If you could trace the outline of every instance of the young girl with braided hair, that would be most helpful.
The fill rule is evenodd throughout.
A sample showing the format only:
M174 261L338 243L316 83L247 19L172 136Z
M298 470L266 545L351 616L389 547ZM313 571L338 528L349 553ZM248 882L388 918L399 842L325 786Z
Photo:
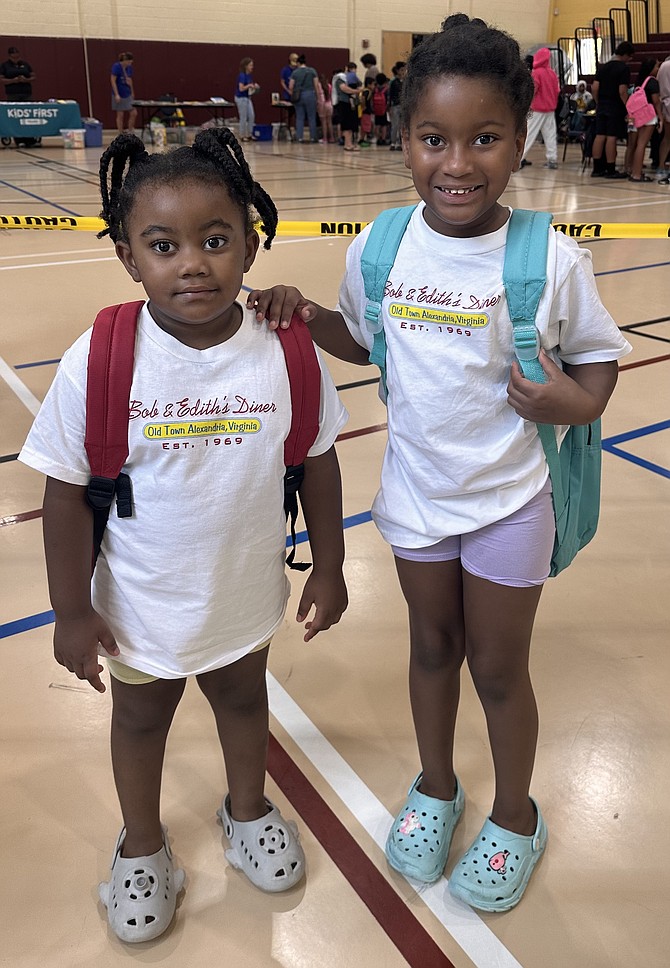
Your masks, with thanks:
M55 614L54 652L59 663L103 693L98 653L107 655L113 698L111 741L114 774L124 825L114 850L110 882L99 887L112 929L122 941L141 942L157 937L169 926L185 873L175 869L160 812L161 775L167 735L188 676L194 676L213 710L224 757L229 791L219 811L230 846L225 856L263 891L284 891L302 880L305 860L296 829L263 794L269 728L265 674L269 642L283 619L290 587L285 575L284 444L291 424L291 397L285 357L278 339L237 301L244 273L252 267L260 240L253 223L258 212L269 249L278 222L275 204L253 177L236 140L227 128L200 131L193 146L150 155L135 135L119 135L101 159L102 216L123 266L148 294L138 320L129 416L129 453L126 465L132 477L135 515L120 520L112 511L91 583L92 514L84 498L90 472L84 448L86 379L90 329L66 352L20 457L47 476L44 504L44 536L50 594ZM305 642L338 621L348 604L342 573L343 549L340 477L333 443L347 416L321 360L320 430L307 458L300 492L314 564L298 606L297 621L306 623ZM162 429L181 425L185 435L166 439Z
M380 308L386 342L388 440L372 517L394 554L400 585L408 605L410 642L409 690L421 764L389 832L385 853L392 868L428 884L442 878L455 828L464 810L465 795L454 769L454 739L463 663L467 664L485 715L495 778L492 810L469 849L450 868L449 889L456 897L484 911L507 911L519 902L546 844L547 831L540 807L529 794L538 734L537 709L528 667L533 624L544 581L549 575L555 532L550 480L536 423L554 424L560 440L570 424L588 424L601 415L617 380L617 360L631 349L598 297L588 250L548 229L547 281L536 317L544 385L526 379L515 360L513 332L502 279L511 210L499 200L522 157L533 84L514 39L478 20L457 13L414 49L408 61L401 102L402 149L419 197L395 256ZM272 326L288 326L294 311L300 312L320 347L349 362L368 364L377 324L369 325L361 256L371 229L367 228L350 244L337 310L316 305L291 286L251 292L247 302Z

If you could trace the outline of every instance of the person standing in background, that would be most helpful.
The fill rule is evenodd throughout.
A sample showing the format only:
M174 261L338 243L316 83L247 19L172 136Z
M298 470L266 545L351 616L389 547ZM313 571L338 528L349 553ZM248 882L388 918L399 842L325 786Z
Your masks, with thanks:
M112 109L115 113L117 130L121 132L126 131L133 133L137 110L132 106L135 98L133 82L133 55L129 52L121 52L117 61L112 65L110 79L112 91Z
M322 133L321 143L335 143L335 137L333 123L332 86L325 74L320 74L317 89L317 112L321 121Z
M377 60L374 54L370 53L366 53L361 57L360 62L365 68L364 82L368 79L375 79L380 70L377 66Z
M298 53L290 53L288 59L288 65L281 69L280 80L280 100L291 102L291 96L289 87L289 83L294 70L298 64Z
M542 48L534 54L532 76L534 85L534 94L531 106L531 113L528 120L527 136L523 152L521 168L529 151L541 132L545 144L546 160L544 167L557 170L557 137L555 111L560 90L558 77L549 65L550 53L549 48Z
M289 86L292 74L298 63L298 54L293 52L288 55L288 64L282 68L280 75L280 99L290 105L287 109L287 126L289 130L289 135L292 141L294 137L295 119L295 110L291 101L291 94Z
M624 41L617 46L614 57L610 61L599 67L594 79L591 92L596 103L595 134L592 151L593 169L590 177L604 177L610 179L628 178L625 172L616 171L617 141L626 137L627 131L626 117L627 113L626 104L630 79L629 63L635 51L631 43Z
M660 65L657 76L660 91L661 107L664 123L664 129L663 138L659 148L658 168L659 184L670 184L670 171L665 167L670 151L670 55Z
M316 116L318 75L314 68L307 66L305 53L298 56L298 63L292 74L289 84L290 94L295 107L296 125L295 137L298 142L302 142L306 115L310 131L310 139L313 144L318 142L317 133Z
M36 76L30 65L20 57L20 52L17 47L13 46L8 49L8 60L0 64L0 78L5 86L6 100L16 102L26 102L32 100L32 82Z
M251 98L261 87L253 81L254 62L252 58L246 57L240 61L240 72L238 76L234 100L237 108L239 119L239 141L250 142L252 138L252 132L255 121L255 112Z
M389 85L388 92L388 99L390 123L390 151L402 150L401 141L400 114L400 102L402 86L406 71L406 62L398 60L392 69L393 77Z

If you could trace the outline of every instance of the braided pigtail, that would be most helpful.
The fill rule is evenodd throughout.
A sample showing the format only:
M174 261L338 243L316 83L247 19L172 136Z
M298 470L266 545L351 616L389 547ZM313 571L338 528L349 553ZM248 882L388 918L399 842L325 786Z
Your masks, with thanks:
M114 243L125 237L125 231L123 227L121 196L127 176L136 164L148 164L150 157L141 140L134 135L123 133L115 138L101 156L100 167L100 185L102 201L102 208L100 216L108 226L97 235L99 239L108 234Z
M245 209L250 225L253 224L252 208L256 210L261 219L261 226L266 237L264 248L269 249L276 234L278 219L278 214L275 204L259 183L255 181L240 145L231 130L226 127L203 129L197 134L193 147L194 153L214 163L222 175L230 195Z

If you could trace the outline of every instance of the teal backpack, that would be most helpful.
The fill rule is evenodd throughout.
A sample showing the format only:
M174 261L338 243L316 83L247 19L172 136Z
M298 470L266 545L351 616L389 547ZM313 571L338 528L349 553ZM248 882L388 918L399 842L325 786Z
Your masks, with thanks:
M551 480L556 533L550 571L551 578L560 573L595 534L599 517L601 466L601 427L599 419L585 426L571 426L558 449L553 425L537 424L538 433L544 449ZM541 343L534 319L546 282L548 232L552 218L550 214L518 209L512 212L508 230L503 277L509 313L513 324L513 337L516 355L525 377L539 383L547 382L538 358ZM415 206L383 211L374 221L361 257L361 266L367 300L364 316L368 330L375 337L369 360L380 368L380 397L387 399L386 374L386 341L383 327L382 304L386 282L393 266L398 248Z

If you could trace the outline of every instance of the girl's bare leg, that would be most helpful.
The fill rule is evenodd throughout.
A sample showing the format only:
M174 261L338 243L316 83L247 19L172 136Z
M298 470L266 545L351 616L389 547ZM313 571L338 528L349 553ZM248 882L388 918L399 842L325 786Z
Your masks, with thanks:
M159 680L150 683L133 685L121 682L111 677L113 704L111 734L111 746L113 771L127 835L121 852L124 857L150 856L162 848L163 842L160 814L160 797L162 773L166 741L175 711L183 693L186 680Z

